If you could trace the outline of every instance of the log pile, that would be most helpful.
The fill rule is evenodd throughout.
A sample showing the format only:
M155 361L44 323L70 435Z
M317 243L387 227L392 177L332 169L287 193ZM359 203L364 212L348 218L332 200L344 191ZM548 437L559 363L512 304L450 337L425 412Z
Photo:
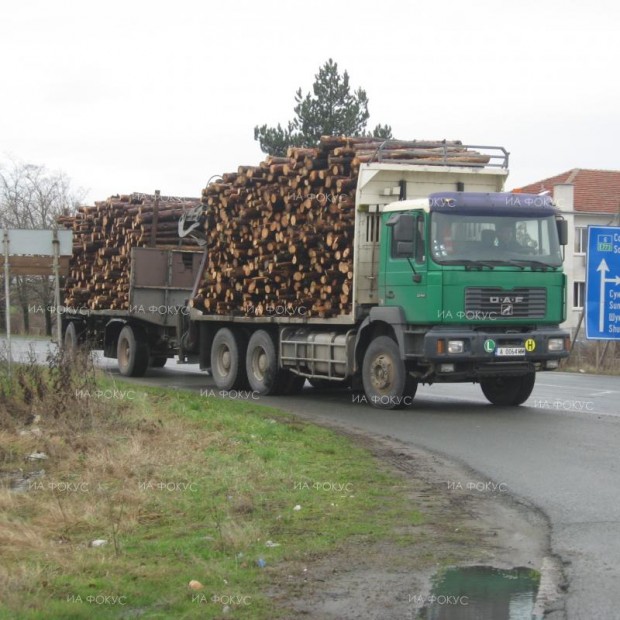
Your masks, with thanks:
M156 204L155 196L135 193L128 195L117 195L89 206L79 207L76 215L59 217L58 224L73 230L73 253L70 263L70 272L65 284L65 306L75 308L125 310L129 308L129 293L131 248L136 247L156 247L160 249L179 248L196 249L195 243L189 239L180 240L177 232L178 220L183 211L199 205L199 199L160 197Z
M380 149L383 140L372 138L327 137L321 138L318 148L289 148L286 157L269 157L258 166L240 166L236 173L224 174L221 181L211 183L203 190L202 200L205 210L204 228L207 241L207 261L197 294L190 302L192 306L206 314L253 316L279 315L329 318L349 314L352 306L353 268L353 242L357 177L361 163L372 161L406 160L408 164L448 164L485 165L490 157L466 149L460 142L392 141Z

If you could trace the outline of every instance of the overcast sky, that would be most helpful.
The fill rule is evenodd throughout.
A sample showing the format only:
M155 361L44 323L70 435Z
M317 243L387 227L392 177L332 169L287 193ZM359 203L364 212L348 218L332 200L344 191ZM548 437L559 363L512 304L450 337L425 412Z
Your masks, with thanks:
M369 127L388 122L399 139L459 139L468 144L504 145L511 153L509 189L574 168L619 169L620 121L620 4L612 1L526 0L511 2L475 0L341 2L318 0L312 2L148 0L63 1L59 0L2 0L0 24L0 155L65 171L77 186L85 188L89 202L117 193L162 191L166 195L198 196L211 175L234 170L241 164L257 164L264 157L252 136L255 124L285 122L292 118L295 89L309 90L320 65L330 57L349 73L353 87L365 88L371 105Z

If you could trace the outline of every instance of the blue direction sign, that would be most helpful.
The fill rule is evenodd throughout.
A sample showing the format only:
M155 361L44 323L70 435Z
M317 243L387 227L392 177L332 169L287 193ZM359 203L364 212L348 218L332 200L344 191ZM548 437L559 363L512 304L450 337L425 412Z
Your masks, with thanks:
M587 269L586 288L586 339L620 340L620 227L588 227L588 236Z

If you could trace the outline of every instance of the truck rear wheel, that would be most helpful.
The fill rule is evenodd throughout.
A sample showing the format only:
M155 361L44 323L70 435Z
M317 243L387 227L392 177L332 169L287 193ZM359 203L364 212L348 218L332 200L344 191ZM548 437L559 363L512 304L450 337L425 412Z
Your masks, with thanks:
M120 332L117 343L117 360L120 373L124 376L138 377L144 375L148 367L150 358L148 342L144 333L140 328L125 325Z
M486 398L493 404L499 406L516 406L520 405L528 399L534 387L536 375L534 371L529 374L517 377L501 377L485 378L480 381L481 388Z
M73 321L68 324L64 334L63 345L64 353L70 358L74 358L78 351L80 343L80 339L78 335L78 331L76 325L77 324Z
M269 333L264 330L258 330L252 334L249 341L246 356L246 370L251 389L258 392L262 395L271 395L283 393L296 387L296 383L288 371L279 369L276 345Z
M247 378L243 361L245 357L246 347L246 342L242 335L234 332L228 328L221 328L217 332L213 340L211 351L211 372L217 387L221 390L242 389L247 386Z
M401 408L410 404L418 385L408 374L404 363L400 356L400 352L397 343L388 336L379 336L370 343L364 357L362 371L362 379L366 397L369 403L377 408L388 409Z

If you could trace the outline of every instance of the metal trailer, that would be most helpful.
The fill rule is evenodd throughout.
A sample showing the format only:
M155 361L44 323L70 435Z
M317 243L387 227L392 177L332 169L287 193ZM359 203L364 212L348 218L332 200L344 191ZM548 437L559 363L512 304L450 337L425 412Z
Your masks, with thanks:
M188 301L200 272L201 264L204 256L204 252L181 250L162 250L154 248L133 248L130 263L129 310L95 310L65 307L63 315L64 347L72 351L81 345L103 350L104 356L117 359L120 372L126 376L142 376L150 367L162 368L168 359L178 355L180 362L192 361L183 356L180 335L186 332L189 321Z

